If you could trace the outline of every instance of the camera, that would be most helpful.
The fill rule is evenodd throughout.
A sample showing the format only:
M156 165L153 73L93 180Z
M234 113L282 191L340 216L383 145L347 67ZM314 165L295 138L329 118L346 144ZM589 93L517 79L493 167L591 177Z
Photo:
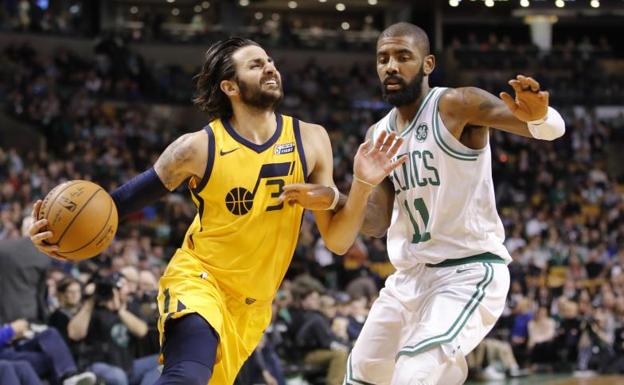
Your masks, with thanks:
M94 297L96 301L101 302L107 301L113 298L114 289L120 289L123 285L122 281L123 275L119 273L115 272L107 276L102 276L97 274L93 277L92 281L95 285Z

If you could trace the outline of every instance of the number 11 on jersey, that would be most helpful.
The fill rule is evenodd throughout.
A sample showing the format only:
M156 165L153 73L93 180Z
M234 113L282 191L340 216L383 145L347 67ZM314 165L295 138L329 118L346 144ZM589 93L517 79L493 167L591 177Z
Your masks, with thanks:
M423 230L424 228L425 232L421 233L420 229L414 214L410 208L407 200L404 201L404 206L408 214L410 220L414 229L414 233L412 239L412 243L416 244L430 240L430 233L426 231L428 224L429 218L429 213L424 201L421 197L414 200L414 204L415 212L419 213L423 221L424 225Z

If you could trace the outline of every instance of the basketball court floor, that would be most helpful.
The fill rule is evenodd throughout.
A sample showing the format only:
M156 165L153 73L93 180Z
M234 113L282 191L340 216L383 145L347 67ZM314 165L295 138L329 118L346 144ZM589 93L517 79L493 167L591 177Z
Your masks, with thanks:
M467 385L624 385L624 376L599 376L588 378L574 378L569 376L555 375L536 375L523 378L497 381L484 381L478 382L470 381L465 384Z

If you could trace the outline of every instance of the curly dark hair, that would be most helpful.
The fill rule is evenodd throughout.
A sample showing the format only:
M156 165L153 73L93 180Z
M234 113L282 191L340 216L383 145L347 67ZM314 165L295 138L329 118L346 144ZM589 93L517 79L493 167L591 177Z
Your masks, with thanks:
M211 46L206 52L205 56L205 60L200 73L195 76L196 82L196 94L193 100L194 104L207 113L210 119L223 118L229 118L233 114L230 99L220 90L220 84L222 80L230 80L235 78L236 71L232 56L234 52L241 48L252 45L260 46L252 40L237 37L233 37L225 40L219 41Z

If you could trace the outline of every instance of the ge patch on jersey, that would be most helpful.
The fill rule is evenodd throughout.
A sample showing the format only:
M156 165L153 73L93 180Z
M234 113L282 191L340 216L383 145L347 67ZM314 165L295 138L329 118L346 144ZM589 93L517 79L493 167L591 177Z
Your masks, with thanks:
M280 144L275 146L274 153L276 155L281 155L290 153L294 152L295 148L295 144L291 142L291 143Z
M422 123L420 124L419 124L416 130L416 134L415 134L417 141L422 142L426 140L428 132L428 127L426 123Z

